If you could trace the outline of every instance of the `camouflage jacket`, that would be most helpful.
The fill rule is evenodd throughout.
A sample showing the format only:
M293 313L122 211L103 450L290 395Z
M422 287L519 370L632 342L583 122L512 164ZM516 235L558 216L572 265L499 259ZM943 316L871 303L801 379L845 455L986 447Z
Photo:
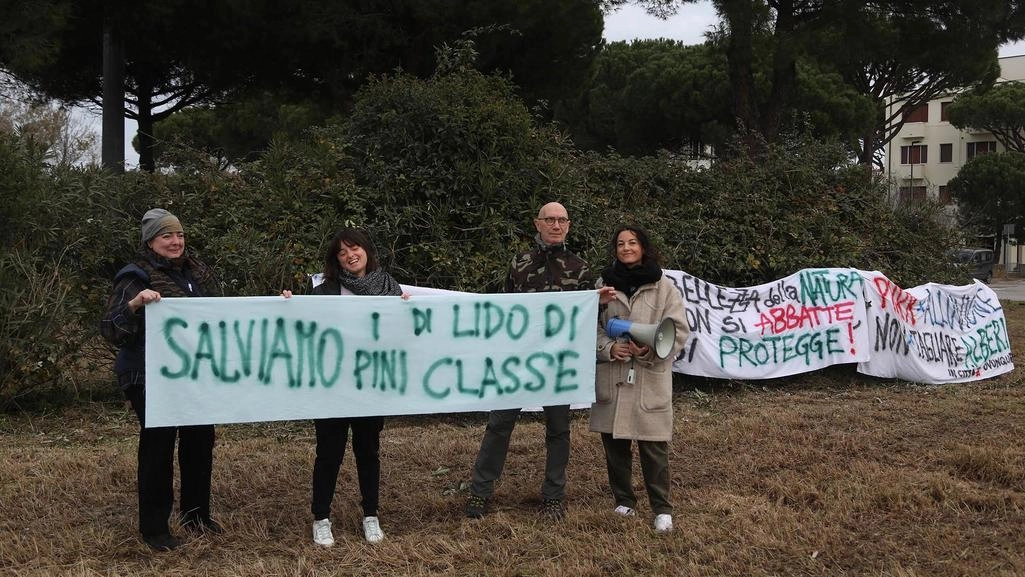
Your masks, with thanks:
M505 282L505 292L544 292L582 290L590 290L594 288L594 278L586 261L566 249L564 244L547 246L538 241L534 249L514 257L508 271Z

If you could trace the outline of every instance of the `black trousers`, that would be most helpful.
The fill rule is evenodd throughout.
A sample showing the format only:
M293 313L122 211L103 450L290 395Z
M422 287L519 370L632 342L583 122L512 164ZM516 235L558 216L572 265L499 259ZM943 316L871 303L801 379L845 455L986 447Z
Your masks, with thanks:
M342 464L350 429L352 430L352 446L355 459L364 516L376 516L379 502L380 476L380 435L384 425L384 417L314 419L316 438L316 454L313 471L311 511L315 520L325 519L329 517L339 471Z
M145 537L169 533L168 521L173 507L173 465L176 439L178 444L178 459L180 474L180 494L179 509L183 518L208 519L210 515L211 481L215 433L213 425L145 428L145 391L143 386L132 386L124 392L140 422L138 453L138 488L139 530Z

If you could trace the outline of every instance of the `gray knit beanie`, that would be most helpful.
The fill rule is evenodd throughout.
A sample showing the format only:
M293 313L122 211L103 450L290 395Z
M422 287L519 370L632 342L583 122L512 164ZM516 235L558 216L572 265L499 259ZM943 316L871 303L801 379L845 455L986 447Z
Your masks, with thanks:
M183 232L183 229L178 218L165 209L158 208L154 208L147 211L142 218L141 229L141 239L144 244L160 234L164 232Z

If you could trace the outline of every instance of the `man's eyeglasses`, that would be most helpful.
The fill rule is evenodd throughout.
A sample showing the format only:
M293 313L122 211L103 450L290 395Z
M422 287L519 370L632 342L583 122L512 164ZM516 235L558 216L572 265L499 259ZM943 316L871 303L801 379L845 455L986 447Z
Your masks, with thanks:
M543 217L538 219L542 221L547 225L553 226L557 223L561 225L565 225L569 223L570 219L566 217Z

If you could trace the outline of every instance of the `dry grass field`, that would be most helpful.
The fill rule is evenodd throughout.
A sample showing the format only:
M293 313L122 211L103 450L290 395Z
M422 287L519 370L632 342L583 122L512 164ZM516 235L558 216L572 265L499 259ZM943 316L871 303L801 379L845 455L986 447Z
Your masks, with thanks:
M675 439L671 456L676 532L656 536L645 499L636 519L613 516L599 437L587 431L586 414L574 418L567 521L552 525L535 514L543 459L543 426L537 416L525 416L515 432L506 473L495 497L495 512L481 520L464 519L465 485L484 425L483 414L390 419L383 434L382 524L388 538L374 547L362 542L352 455L347 455L335 504L335 547L320 549L310 539L309 478L313 456L312 425L302 422L219 426L214 475L214 513L228 531L222 536L193 538L173 553L152 553L136 534L135 463L136 423L129 410L115 403L70 407L57 413L0 415L0 575L16 577L43 575L178 575L247 576L363 575L642 576L673 575L884 576L1025 576L1025 304L1010 304L1005 309L1018 369L996 380L949 386L922 386L861 377L848 367L758 385L691 383L677 390Z

